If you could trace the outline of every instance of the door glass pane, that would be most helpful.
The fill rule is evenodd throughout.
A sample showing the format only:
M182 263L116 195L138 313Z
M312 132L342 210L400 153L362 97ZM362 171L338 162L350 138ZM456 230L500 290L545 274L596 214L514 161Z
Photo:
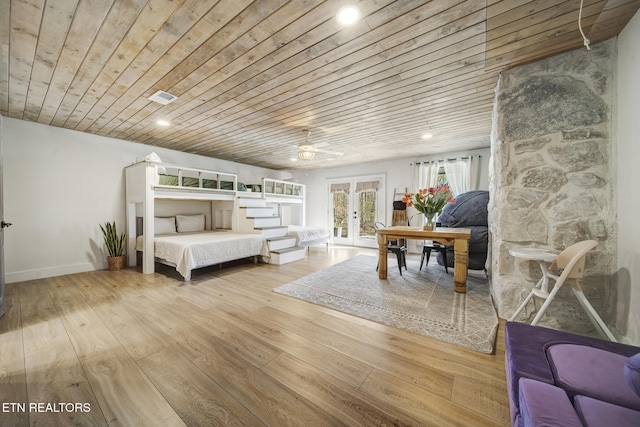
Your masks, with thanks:
M375 238L375 223L377 220L377 198L378 194L377 190L369 189L358 193L359 219L359 238Z
M343 191L336 191L332 193L333 197L333 213L334 233L334 237L348 237L349 233L348 226L348 194Z

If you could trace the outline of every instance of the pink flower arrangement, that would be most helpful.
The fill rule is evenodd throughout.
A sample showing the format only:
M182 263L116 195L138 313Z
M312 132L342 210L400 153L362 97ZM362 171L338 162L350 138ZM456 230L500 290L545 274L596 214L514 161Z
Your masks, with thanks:
M440 214L446 203L456 203L455 199L452 194L448 185L444 184L437 187L432 187L425 189L421 189L416 193L407 193L401 200L407 204L408 208L412 206L418 211L426 216L433 216L433 214Z

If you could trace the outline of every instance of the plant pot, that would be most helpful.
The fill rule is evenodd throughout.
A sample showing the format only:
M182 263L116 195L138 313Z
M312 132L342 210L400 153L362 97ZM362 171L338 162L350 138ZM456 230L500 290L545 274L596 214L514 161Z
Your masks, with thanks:
M116 271L124 269L126 266L126 256L120 256L114 257L108 256L107 259L108 265L108 269L111 271Z

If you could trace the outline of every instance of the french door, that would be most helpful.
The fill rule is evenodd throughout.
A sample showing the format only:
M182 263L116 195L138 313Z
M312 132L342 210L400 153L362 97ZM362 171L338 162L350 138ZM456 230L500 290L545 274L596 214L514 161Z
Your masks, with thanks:
M2 148L3 120L1 115L0 118L0 318L5 314L5 304L4 300L5 294L5 283L4 252L4 228L9 225L4 221L3 206L3 187Z
M329 208L329 220L333 227L333 243L338 244L376 248L375 222L384 222L384 187L385 181L383 175L373 175L331 180L328 180Z

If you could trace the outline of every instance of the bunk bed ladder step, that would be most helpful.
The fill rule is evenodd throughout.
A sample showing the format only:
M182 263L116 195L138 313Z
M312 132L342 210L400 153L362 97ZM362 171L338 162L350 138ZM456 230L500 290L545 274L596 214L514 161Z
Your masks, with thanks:
M305 257L305 248L295 246L297 247L292 247L278 250L270 252L271 256L269 264L275 264L280 265L300 260Z
M288 236L278 237L270 238L266 239L268 247L270 251L275 251L296 246L296 238Z
M248 206L240 206L240 209L243 210L246 217L268 217L277 216L277 212L274 207Z
M267 204L266 199L252 197L238 197L238 201L237 205L240 209L238 224L241 230L259 232L266 241L269 252L269 263L279 265L297 261L304 258L306 254L305 248L297 246L297 238L288 235L289 227L281 225L281 219L278 215L279 209L275 207L271 204ZM287 193L287 187L284 186L281 195ZM277 188L273 187L274 193Z
M270 217L245 217L253 224L253 228L257 228L274 226L280 226L281 222L280 217L272 216Z

